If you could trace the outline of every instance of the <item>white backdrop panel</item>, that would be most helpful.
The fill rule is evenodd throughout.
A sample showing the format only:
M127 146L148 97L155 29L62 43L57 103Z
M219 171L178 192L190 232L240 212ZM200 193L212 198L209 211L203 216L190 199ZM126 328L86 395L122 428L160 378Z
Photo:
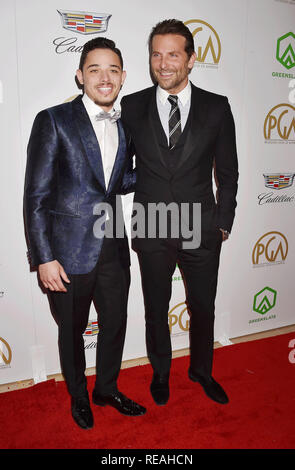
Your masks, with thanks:
M0 77L2 91L0 103L1 155L0 187L1 191L0 203L1 223L0 266L0 381L5 383L32 377L32 370L30 348L35 342L35 328L30 287L30 283L24 234L22 210L23 174L21 148L19 95L18 90L16 33L15 24L15 11L13 2L1 2L1 15L4 20L0 32L0 38L1 44L6 46L1 48L0 53L1 70Z
M0 303L1 315L0 348L2 360L0 364L0 382L5 383L34 376L36 381L43 380L45 375L60 372L57 344L57 327L50 313L46 296L38 285L36 272L30 273L26 259L26 247L23 233L22 196L27 144L34 117L42 109L64 102L79 93L74 79L83 43L95 36L79 34L63 28L58 10L106 13L111 15L107 31L100 34L115 40L123 55L127 78L117 102L119 108L120 97L151 85L149 74L147 40L152 27L165 18L177 18L188 24L194 36L199 59L190 76L193 83L202 88L228 96L235 119L240 173L237 214L230 240L222 248L216 307L215 339L226 343L228 339L293 323L292 268L294 264L294 226L291 215L294 211L294 202L259 202L258 196L269 192L290 197L294 194L294 185L278 190L266 188L263 175L278 172L283 174L294 172L294 134L291 128L289 140L266 141L263 132L265 119L272 107L288 102L289 78L277 75L284 73L294 74L294 68L287 70L276 58L277 40L294 28L295 3L275 0L187 0L183 2L172 0L161 2L154 0L147 2L111 0L101 9L94 0L70 0L43 2L36 0L17 0L13 2L0 2L2 17L6 19L0 32L2 43L9 44L9 48L2 48L0 55L4 67L0 77L0 106L2 159L1 184L1 203L2 226L0 252ZM139 269L136 254L131 252L132 265L127 334L123 360L146 356L145 339L144 310ZM188 347L188 317L185 306L185 295L180 273L177 267L173 277L173 286L169 317L173 349ZM276 292L275 304L268 312L255 311L252 306L256 295L267 286ZM265 259L268 238L263 238L258 247L265 252L258 257L258 266L253 266L252 252L257 241L267 232L279 232L268 246L276 253L272 262ZM96 334L85 336L87 367L95 364ZM133 197L129 194L123 200L127 224L129 219ZM9 355L6 343L12 352L12 359L7 365L3 358ZM96 311L91 306L90 323L96 320ZM285 238L288 244L288 254L284 258ZM266 302L270 301L271 291L266 291ZM293 118L284 116L284 125L289 118L289 127ZM270 11L273 23L269 28Z

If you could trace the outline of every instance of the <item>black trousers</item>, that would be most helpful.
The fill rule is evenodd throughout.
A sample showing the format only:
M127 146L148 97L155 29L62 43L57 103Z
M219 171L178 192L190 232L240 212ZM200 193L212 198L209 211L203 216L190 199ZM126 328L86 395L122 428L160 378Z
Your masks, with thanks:
M49 299L54 317L58 325L60 358L62 371L70 394L75 398L86 394L87 388L85 373L86 364L85 357L83 334L87 326L91 303L93 300L98 316L98 323L99 331L97 339L96 366L96 378L95 389L104 396L117 391L117 379L120 370L126 329L127 315L127 305L130 280L130 271L129 266L123 266L119 256L118 245L115 239L109 239L105 238L97 265L90 273L78 275L68 275L71 284L64 283L68 292L49 292Z
M190 316L190 366L194 372L206 377L210 376L212 371L214 336L214 317L218 270L222 237L221 232L216 231L208 246L202 245L196 250L182 249L181 241L163 240L159 243L159 250L150 252L137 251L141 271L142 285L145 303L146 341L148 357L155 373L169 376L172 352L168 318L169 304L171 296L172 278L177 263L181 271L184 282L186 294L186 301Z

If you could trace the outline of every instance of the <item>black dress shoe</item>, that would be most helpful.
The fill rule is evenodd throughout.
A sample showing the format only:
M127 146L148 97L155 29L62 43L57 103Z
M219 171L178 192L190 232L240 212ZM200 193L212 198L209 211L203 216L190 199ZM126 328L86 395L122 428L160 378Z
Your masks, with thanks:
M86 397L80 397L76 398L72 397L71 402L71 410L73 419L77 423L80 428L85 429L91 429L94 423L93 416L90 406L88 396Z
M156 374L154 374L152 382L150 386L150 388L151 394L156 404L160 406L164 405L168 402L169 396L169 379L167 376L163 376Z
M109 395L105 396L101 395L94 390L93 389L92 399L94 404L100 406L104 406L109 405L113 407L123 414L129 416L139 416L145 414L146 409L132 400L128 398L119 391Z
M203 388L207 396L213 400L221 404L225 404L229 402L229 400L224 390L223 389L211 376L207 378L194 373L189 369L189 377L192 381L200 383L200 384Z

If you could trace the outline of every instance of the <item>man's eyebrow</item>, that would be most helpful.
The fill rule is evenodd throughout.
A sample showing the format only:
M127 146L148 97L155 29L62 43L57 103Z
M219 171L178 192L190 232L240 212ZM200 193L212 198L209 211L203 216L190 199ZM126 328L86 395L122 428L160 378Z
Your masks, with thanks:
M179 51L175 50L171 50L167 52L170 54L173 53L179 53ZM153 53L163 54L161 52L156 50L152 50L152 54Z
M91 64L87 66L87 70L88 69L92 67L100 67L100 64ZM119 69L120 70L121 70L121 66L120 68L119 66L115 64L111 64L108 66L113 68L114 67Z

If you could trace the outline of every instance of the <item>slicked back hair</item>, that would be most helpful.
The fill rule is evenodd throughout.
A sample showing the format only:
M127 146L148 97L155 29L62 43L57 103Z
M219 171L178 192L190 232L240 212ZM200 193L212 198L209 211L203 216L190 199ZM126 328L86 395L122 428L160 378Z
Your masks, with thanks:
M97 37L87 42L86 42L83 48L80 59L79 68L82 72L84 64L86 60L87 54L91 51L95 49L109 49L113 51L119 58L122 69L123 71L123 60L121 52L116 46L115 42L114 41L107 38L101 37Z
M152 41L155 35L160 35L173 34L182 36L186 39L185 46L185 50L189 59L194 52L194 40L191 32L188 27L184 25L182 21L174 19L169 19L158 23L155 25L150 34L148 42L150 56L152 52Z

